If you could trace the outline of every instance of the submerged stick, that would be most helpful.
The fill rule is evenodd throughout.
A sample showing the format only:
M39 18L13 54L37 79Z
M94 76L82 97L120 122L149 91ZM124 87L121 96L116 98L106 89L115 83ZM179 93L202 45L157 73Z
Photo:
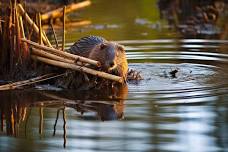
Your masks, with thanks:
M87 0L79 3L75 3L71 4L66 7L66 13L67 13L83 8L87 6L91 5L91 1ZM63 15L62 12L62 8L58 8L58 9L53 10L42 15L42 20L47 20L51 18L55 18L60 17Z
M24 16L26 20L33 28L38 35L39 33L39 29L37 25L35 23L29 16L25 11L22 5L20 4L18 4L18 7L22 16ZM50 42L45 36L46 35L43 31L42 34L42 39L46 45L49 45L47 46L52 47L51 43Z
M86 67L82 67L74 64L66 63L63 62L50 59L48 59L46 58L33 55L32 54L32 58L35 60L36 60L52 65L64 68L71 69L81 72L83 72L93 75L104 78L110 80L115 81L121 83L123 83L123 79L121 77L110 74L103 72L94 70Z
M91 64L92 65L98 66L98 67L100 66L100 62L87 58L83 57L73 54L66 52L61 51L54 48L52 48L45 46L39 45L39 44L29 40L25 39L21 39L22 41L27 43L35 47L43 50L48 51L55 54L75 60L75 62L79 61Z

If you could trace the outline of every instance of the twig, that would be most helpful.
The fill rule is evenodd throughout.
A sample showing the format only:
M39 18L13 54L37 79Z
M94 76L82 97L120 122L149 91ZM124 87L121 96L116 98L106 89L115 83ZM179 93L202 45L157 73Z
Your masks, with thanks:
M15 56L17 59L16 63L17 62L20 61L21 64L23 62L22 55L22 49L20 45L21 41L21 32L20 25L18 10L16 8L16 3L15 5L15 26L16 24L15 28L16 34L15 32L16 36L16 47L15 45L16 49L15 52Z
M24 30L23 21L21 16L19 16L19 21L20 29L22 37L23 38L25 38L25 34ZM26 43L24 42L22 42L23 54L23 56L26 60L28 56L28 48Z
M44 75L34 78L28 80L20 81L16 82L3 85L0 86L0 88L5 88L13 86L19 85L33 81L35 81L39 79L45 78L46 77L54 75L52 74L47 74L45 75Z
M52 23L50 23L51 28L53 33L56 45L57 50L59 47L58 40L57 39L56 32L55 31Z
M42 14L38 13L38 17L39 31L39 44L42 45L42 26L41 15Z
M0 86L0 91L5 90L10 90L15 89L22 86L29 85L40 82L44 81L58 77L65 75L65 73L61 73L63 74L60 74L52 76L54 74L48 74L34 78L28 80L20 81L14 83L3 85Z
M76 60L75 61L75 62L79 61L91 64L99 67L100 65L101 64L97 61L87 58L76 55L66 52L61 51L54 48L52 48L45 46L39 45L39 44L29 40L25 39L21 39L22 41L27 43L37 48L47 51L51 52L58 55L62 56L72 59Z
M64 6L63 11L63 28L62 41L62 51L64 51L65 43L65 18L66 6Z
M39 29L37 25L35 23L29 16L25 11L22 5L20 4L18 4L18 7L22 16L24 16L26 20L33 28L38 35L39 33ZM51 43L50 42L45 36L46 35L43 31L42 34L42 39L46 45L49 45L47 46L52 47Z

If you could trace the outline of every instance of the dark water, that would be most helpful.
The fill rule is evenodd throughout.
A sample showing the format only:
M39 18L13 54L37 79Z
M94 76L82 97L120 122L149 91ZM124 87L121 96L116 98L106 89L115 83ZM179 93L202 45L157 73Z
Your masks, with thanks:
M172 15L161 18L159 12L168 11L173 4L161 3L159 9L156 1L149 0L133 1L129 0L123 1L118 0L112 1L97 0L93 1L93 5L88 9L81 11L79 17L92 20L92 24L82 28L67 28L67 35L68 47L77 39L86 35L99 35L125 45L130 68L140 71L144 79L137 83L129 82L127 87L120 88L115 94L103 90L96 92L77 92L73 90L60 90L51 86L40 86L34 89L0 92L0 113L1 117L0 146L0 151L195 151L228 151L228 71L228 67L227 12L223 10L220 17L215 24L197 25L197 31L186 33L184 27L189 26L185 24L183 17L176 14L179 18L178 26L173 26ZM174 76L169 72L177 71ZM56 118L59 113L57 124L55 126ZM70 17L78 16L77 13ZM190 6L195 5L192 1ZM190 14L185 14L187 18Z

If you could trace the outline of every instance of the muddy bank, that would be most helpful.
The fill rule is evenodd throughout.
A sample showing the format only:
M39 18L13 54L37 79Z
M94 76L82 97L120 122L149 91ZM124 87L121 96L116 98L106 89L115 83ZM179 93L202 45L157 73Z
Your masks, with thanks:
M159 0L158 2L158 6L160 10L160 14L161 18L165 18L168 22L171 27L175 28L180 31L181 34L185 37L192 38L196 37L200 38L205 37L213 37L217 36L218 39L221 33L221 32L225 27L226 26L223 21L226 19L227 15L227 8L228 10L227 0L220 0L198 1L193 1L189 0L185 1L175 1Z

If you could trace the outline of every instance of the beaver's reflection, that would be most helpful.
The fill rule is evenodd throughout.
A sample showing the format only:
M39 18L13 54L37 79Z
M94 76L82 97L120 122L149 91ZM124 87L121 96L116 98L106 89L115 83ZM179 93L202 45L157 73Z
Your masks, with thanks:
M86 103L86 102L79 104L67 105L75 108L79 113L80 111L82 115L86 112L96 112L96 117L95 119L100 119L98 120L105 121L114 120L123 119L124 117L124 111L123 113L124 107L124 103L121 101L120 101L113 104L109 104L96 102L92 103ZM84 117L84 119L93 119L95 118L88 117ZM83 116L82 117L83 119Z
M56 127L59 117L61 114L63 119L64 125L63 124L64 136L64 147L66 142L66 126L67 122L66 115L66 108L72 108L81 113L82 120L85 113L91 112L96 113L93 119L105 121L109 120L113 120L122 119L124 115L124 100L127 96L128 92L127 86L124 86L117 89L88 92L62 91L63 92L49 91L30 91L32 90L22 91L0 92L0 97L2 100L0 103L0 114L1 132L10 135L16 136L24 134L26 136L27 129L30 124L30 115L34 115L33 111L39 112L39 129L38 133L42 135L43 131L43 124L47 110L44 108L52 108L57 109L57 113L56 118L53 119L54 129L53 135L55 135Z

